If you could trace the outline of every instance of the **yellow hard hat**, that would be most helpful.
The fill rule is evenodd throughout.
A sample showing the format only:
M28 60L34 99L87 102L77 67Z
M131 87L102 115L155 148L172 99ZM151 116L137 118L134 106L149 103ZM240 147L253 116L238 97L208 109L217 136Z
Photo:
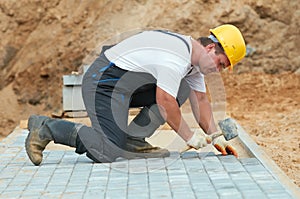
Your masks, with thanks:
M230 62L230 69L232 69L235 64L245 57L246 53L246 47L245 42L241 33L239 29L233 25L227 24L216 27L217 28L211 29L210 30L210 31L217 39L223 48Z

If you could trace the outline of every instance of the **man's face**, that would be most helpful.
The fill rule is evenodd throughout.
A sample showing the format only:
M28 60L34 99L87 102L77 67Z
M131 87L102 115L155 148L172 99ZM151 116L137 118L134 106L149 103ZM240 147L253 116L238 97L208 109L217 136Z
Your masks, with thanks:
M224 69L228 67L230 64L230 63L227 57L224 52L216 53L216 48L215 44L210 44L204 48L207 50L203 53L199 59L199 61L200 71L205 75L214 72L220 72Z

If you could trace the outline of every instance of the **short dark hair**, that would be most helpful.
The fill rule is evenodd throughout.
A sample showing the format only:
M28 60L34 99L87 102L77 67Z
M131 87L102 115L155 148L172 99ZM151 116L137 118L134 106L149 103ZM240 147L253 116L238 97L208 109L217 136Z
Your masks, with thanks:
M200 37L196 40L199 42L205 47L206 46L213 43L216 44L216 48L214 49L216 49L216 53L218 54L220 53L224 53L224 50L220 43L213 42L210 38L206 37Z

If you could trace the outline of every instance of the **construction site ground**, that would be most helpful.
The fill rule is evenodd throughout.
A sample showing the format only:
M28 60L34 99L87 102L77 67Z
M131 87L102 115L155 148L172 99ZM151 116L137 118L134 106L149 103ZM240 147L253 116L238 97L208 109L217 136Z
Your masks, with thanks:
M242 62L236 66L232 72L226 72L222 74L223 82L226 92L226 113L238 121L255 142L284 172L296 185L300 188L300 91L300 64L299 47L300 5L297 0L288 1L268 0L261 1L253 0L240 0L224 1L202 0L177 1L171 0L137 0L127 1L123 0L105 1L91 0L87 1L75 0L73 4L66 0L54 0L50 1L36 0L0 0L0 133L1 147L5 143L12 143L12 146L5 145L5 152L1 149L1 164L6 165L8 169L1 170L1 175L24 176L22 172L28 173L31 169L35 172L38 167L32 167L25 156L22 144L26 131L17 134L18 146L8 135L15 135L14 130L19 125L21 120L27 120L31 114L49 115L62 109L62 76L79 70L82 65L91 63L99 51L98 47L107 39L126 33L136 29L161 28L196 37L209 35L209 29L225 23L229 23L238 26L244 36L249 52ZM65 149L46 153L55 155L53 167L59 166L56 153L65 153ZM182 112L190 112L189 105L185 104ZM71 162L77 164L73 158L78 158L72 154ZM1 182L11 183L12 178ZM94 167L94 164L84 164L85 166ZM0 190L7 190L4 184ZM27 190L27 186L19 189ZM219 156L214 158L222 161Z

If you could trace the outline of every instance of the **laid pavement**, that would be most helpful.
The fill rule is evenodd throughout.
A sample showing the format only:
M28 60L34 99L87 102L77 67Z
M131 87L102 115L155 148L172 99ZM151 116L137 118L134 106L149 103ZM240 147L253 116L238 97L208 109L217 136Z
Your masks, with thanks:
M39 166L34 166L28 158L24 146L25 139L28 134L27 130L16 128L14 132L0 142L0 198L74 198L124 198L128 199L161 198L187 199L192 198L228 198L232 199L239 198L275 198L283 199L298 198L256 157L245 157L237 159L233 156L220 156L210 152L203 154L192 150L184 153L172 152L171 156L166 158L140 159L129 160L119 159L113 163L94 163L83 155L76 154L73 149L61 148L54 150L45 149L43 163Z

